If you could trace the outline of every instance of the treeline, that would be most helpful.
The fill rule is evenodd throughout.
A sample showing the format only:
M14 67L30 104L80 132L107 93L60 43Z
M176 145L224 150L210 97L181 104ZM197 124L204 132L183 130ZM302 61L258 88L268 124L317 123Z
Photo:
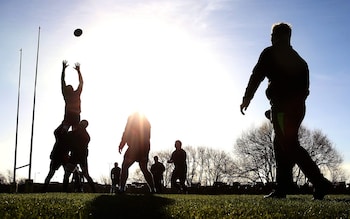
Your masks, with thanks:
M216 182L222 182L228 185L238 182L252 184L261 183L266 184L275 182L275 173L276 165L274 157L273 144L273 129L271 123L267 122L258 127L251 129L241 135L234 144L232 152L201 146L196 147L192 146L185 146L183 147L187 154L187 162L188 166L187 177L187 185L198 184L204 186L212 186ZM312 158L320 168L325 176L334 182L343 182L347 180L347 173L340 167L343 161L332 142L319 130L310 130L303 126L299 130L300 141L301 145L308 151ZM151 152L149 165L153 164L153 156L157 155L166 168L164 175L164 183L166 187L170 187L170 181L173 165L166 162L170 157L172 150L164 151ZM294 176L294 182L298 185L308 184L308 180L299 168L296 165L293 172ZM136 182L144 182L143 176L138 169L130 178Z

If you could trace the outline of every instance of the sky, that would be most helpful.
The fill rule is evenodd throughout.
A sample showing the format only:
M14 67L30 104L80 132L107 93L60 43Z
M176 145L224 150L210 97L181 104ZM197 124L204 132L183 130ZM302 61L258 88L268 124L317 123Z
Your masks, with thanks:
M152 125L151 152L174 150L174 141L180 139L184 146L204 146L233 153L235 141L244 132L265 122L264 113L270 106L265 96L266 80L261 84L244 117L240 112L239 107L252 70L262 50L271 45L270 34L272 23L286 22L292 25L292 45L307 62L310 70L310 94L307 100L307 110L303 125L312 130L319 129L328 137L344 160L343 166L350 176L350 148L348 144L350 118L348 114L350 89L348 85L350 78L347 66L350 55L349 1L317 1L199 0L110 0L106 1L80 0L71 1L13 0L0 2L0 27L1 31L0 52L1 65L0 74L1 121L0 128L0 173L6 176L13 171L17 129L17 167L29 164L29 151L32 144L32 159L31 178L36 182L43 182L49 170L49 156L54 143L53 131L62 122L64 113L64 102L61 91L60 80L63 60L67 60L69 65L66 71L66 82L76 88L78 83L77 72L73 69L74 63L79 62L84 80L81 118L89 121L88 131L91 137L88 160L90 174L95 181L108 176L115 160L121 164L125 150L119 155L118 146L129 114L136 110L144 112ZM24 167L17 170L16 178L29 178L29 167ZM62 167L51 181L62 181L63 174ZM77 27L83 30L82 36L76 38L72 33Z

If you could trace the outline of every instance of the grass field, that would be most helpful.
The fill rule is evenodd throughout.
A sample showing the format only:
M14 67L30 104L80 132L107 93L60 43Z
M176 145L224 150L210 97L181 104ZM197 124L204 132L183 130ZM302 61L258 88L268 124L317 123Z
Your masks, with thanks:
M264 200L261 195L176 195L172 194L152 195L142 195L132 194L118 195L83 193L53 193L37 194L0 194L0 219L29 218L34 218L38 219L45 218L114 218L152 218L156 219L161 218L215 218L219 219L228 218L350 218L350 195L329 195L322 201L311 201L312 195L291 195L283 200Z

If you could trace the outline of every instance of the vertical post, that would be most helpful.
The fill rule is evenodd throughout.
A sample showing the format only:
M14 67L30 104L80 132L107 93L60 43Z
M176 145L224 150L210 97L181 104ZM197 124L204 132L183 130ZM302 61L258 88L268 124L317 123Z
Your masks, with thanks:
M22 49L20 49L20 56L19 73L18 91L17 109L16 129L15 146L14 166L13 173L13 183L15 186L16 182L16 178L17 154L18 135L18 130L19 116L19 112L20 96L20 92L21 78L21 74L22 56Z
M34 125L35 109L36 95L36 91L37 77L38 65L39 51L40 33L40 25L39 28L38 35L37 50L36 65L35 76L34 93L33 107L32 122L31 140L30 149L30 154L29 167L29 171L28 180L31 180L31 176L32 158L33 141Z

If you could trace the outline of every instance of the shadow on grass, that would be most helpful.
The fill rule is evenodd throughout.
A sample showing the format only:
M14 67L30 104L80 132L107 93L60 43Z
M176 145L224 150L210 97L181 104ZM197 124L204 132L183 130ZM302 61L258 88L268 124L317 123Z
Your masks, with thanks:
M105 219L110 218L116 218L120 219L125 218L129 219L136 218L171 218L171 216L166 213L165 208L168 205L174 203L174 200L154 195L144 195L126 194L121 195L102 195L95 198L91 204L90 209L90 214L89 218L101 218Z

